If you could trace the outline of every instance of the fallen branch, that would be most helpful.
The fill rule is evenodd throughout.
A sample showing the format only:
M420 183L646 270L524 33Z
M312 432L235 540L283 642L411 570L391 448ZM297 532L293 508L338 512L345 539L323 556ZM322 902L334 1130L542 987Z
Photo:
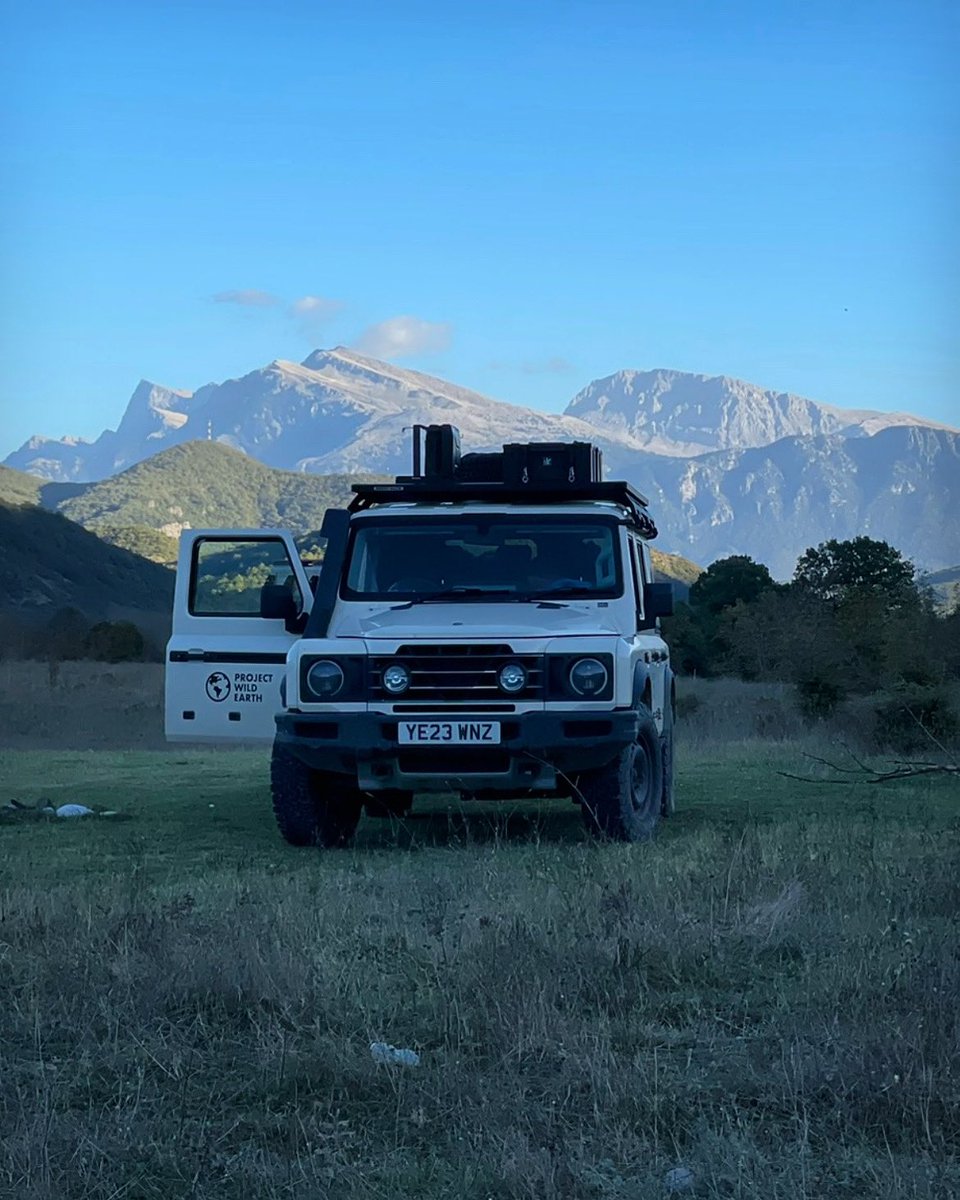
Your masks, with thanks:
M829 778L808 776L782 771L776 772L783 777L804 782L843 784L853 785L859 783L883 783L934 775L960 776L960 766L951 764L904 763L889 770L865 767L861 770L846 768L811 755L804 755L810 759L848 776L852 774L854 778Z
M893 765L887 768L880 768L863 761L846 746L842 747L855 765L851 767L805 752L803 757L847 778L830 778L806 776L782 771L777 773L784 777L805 782L822 783L882 783L934 775L960 775L960 765L933 736L928 736L950 761L933 763L928 761L897 759L892 760Z

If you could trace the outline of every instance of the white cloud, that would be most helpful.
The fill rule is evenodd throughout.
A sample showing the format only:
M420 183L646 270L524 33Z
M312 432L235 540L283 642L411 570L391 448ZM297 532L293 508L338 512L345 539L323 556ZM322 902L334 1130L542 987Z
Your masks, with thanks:
M342 309L342 302L334 299L312 295L305 295L291 302L287 310L289 316L298 321L301 334L308 339L313 340L320 335L325 327Z
M279 298L269 293L256 289L241 289L239 290L230 290L217 293L212 298L215 303L234 304L247 307L268 307L275 306L280 303Z
M416 354L440 352L448 348L452 339L452 326L447 323L426 321L414 316L405 315L393 317L371 326L362 332L353 344L353 348L372 357L387 359L400 358Z
M312 295L306 295L292 302L289 309L293 315L301 317L320 318L326 319L337 313L342 307L342 303L336 300Z

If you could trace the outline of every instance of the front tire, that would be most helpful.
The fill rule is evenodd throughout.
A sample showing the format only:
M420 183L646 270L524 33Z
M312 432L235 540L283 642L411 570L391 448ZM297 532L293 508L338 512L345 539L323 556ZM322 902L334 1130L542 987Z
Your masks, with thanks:
M581 809L586 827L591 834L612 840L633 843L649 840L653 835L660 817L663 799L663 755L657 728L652 715L646 705L639 709L640 722L636 740L621 750L612 761L603 767L580 776L579 784Z
M287 749L274 743L271 763L271 788L274 813L281 836L291 845L333 848L347 845L355 833L362 809L360 793L346 786L343 777L310 768Z

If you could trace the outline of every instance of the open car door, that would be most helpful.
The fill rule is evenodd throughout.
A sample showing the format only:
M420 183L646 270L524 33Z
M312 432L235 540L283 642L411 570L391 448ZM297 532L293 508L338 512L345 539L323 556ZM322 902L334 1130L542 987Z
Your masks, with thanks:
M273 741L275 713L281 708L280 689L287 653L300 634L288 630L284 619L270 619L260 616L261 590L265 584L282 585L290 589L297 611L308 612L313 596L291 533L281 530L184 530L180 543L171 638L167 646L165 674L165 727L167 740L196 742Z

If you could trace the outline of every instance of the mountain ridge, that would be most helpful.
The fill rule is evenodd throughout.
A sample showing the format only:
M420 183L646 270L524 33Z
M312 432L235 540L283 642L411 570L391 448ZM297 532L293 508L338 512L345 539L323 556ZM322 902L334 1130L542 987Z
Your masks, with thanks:
M904 425L932 428L951 429L940 423L900 413L885 414L871 409L842 409L790 393L772 391L730 376L710 376L664 369L645 371L627 369L592 382L569 402L564 415L576 416L603 431L629 433L638 449L690 458L719 449L744 449L771 444L785 437L840 433L846 436L869 436L885 428ZM667 411L668 419L660 423L656 418L660 411Z
M432 376L339 348L315 351L299 364L280 359L230 380L207 384L192 393L141 381L116 430L106 431L94 443L31 440L5 462L56 482L57 489L84 488L95 477L104 481L163 450L204 439L243 452L265 467L310 476L393 475L409 471L409 426L447 421L460 427L465 450L492 450L509 441L591 441L602 447L607 475L626 479L653 497L666 542L703 563L726 553L750 553L780 577L789 576L798 553L828 537L868 532L894 544L928 571L959 561L960 468L955 481L944 478L944 462L954 468L960 432L934 422L862 408L846 410L729 378L665 370L616 372L583 388L562 413L546 413L490 398Z
M87 482L114 474L170 444L209 437L248 452L271 466L322 473L370 468L394 474L405 465L404 427L415 421L454 420L461 425L466 445L490 450L505 440L598 440L612 461L621 461L640 451L688 458L722 448L747 449L789 436L839 432L865 437L897 424L950 429L922 418L863 409L842 409L725 376L709 376L664 369L648 371L623 370L590 383L571 400L563 413L548 413L484 396L435 376L385 363L342 347L313 351L301 364L279 359L243 375L190 392L140 380L115 430L105 430L95 441L34 436L5 458L4 464L58 481ZM317 418L323 418L324 427L318 440ZM323 442L311 453L310 440Z

